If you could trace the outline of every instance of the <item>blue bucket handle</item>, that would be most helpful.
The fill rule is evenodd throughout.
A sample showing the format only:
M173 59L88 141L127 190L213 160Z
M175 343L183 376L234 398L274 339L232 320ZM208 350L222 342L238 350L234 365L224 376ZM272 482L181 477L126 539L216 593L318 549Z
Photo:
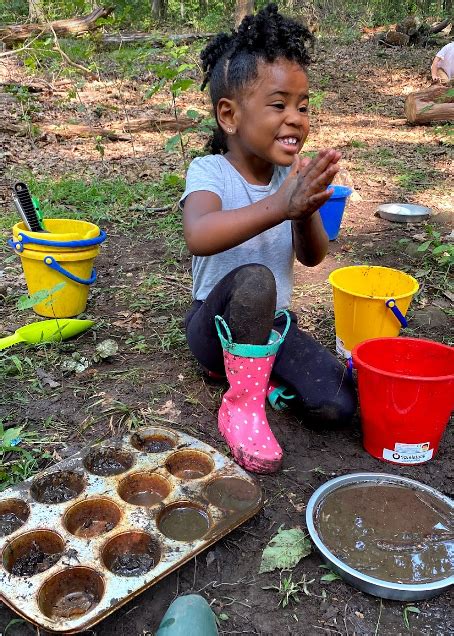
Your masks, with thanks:
M408 325L408 323L405 317L399 309L394 298L391 298L386 301L386 307L390 309L399 321L401 323L402 327L406 328Z
M18 234L18 241L8 240L8 245L9 245L18 252L23 252L25 244L35 244L50 247L79 248L94 246L101 243L106 240L107 236L106 232L104 230L100 230L100 234L96 237L89 239L84 239L72 241L49 241L44 239L34 238L20 232Z
M91 276L89 279L83 279L73 274L69 271L64 268L51 256L47 255L44 259L44 264L52 269L56 271L73 281L80 284L86 285L90 285L94 283L97 278L97 274L95 268L93 268Z

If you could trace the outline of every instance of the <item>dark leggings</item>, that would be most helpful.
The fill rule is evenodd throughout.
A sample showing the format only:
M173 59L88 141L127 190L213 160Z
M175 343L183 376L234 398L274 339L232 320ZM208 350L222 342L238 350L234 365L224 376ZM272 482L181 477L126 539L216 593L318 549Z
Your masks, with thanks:
M219 374L224 374L223 350L215 326L214 316L218 314L223 316L230 328L234 342L257 344L265 343L273 326L278 331L282 332L285 324L285 317L274 318L276 303L276 284L272 272L264 265L250 264L234 269L215 285L205 301L194 301L185 319L186 332L189 348L201 365L206 369ZM291 325L286 337L277 354L272 373L274 378L292 389L298 396L291 403L304 419L306 424L317 427L330 426L347 423L355 413L357 405L355 389L344 365L324 347L307 334L298 328L296 315L291 311Z

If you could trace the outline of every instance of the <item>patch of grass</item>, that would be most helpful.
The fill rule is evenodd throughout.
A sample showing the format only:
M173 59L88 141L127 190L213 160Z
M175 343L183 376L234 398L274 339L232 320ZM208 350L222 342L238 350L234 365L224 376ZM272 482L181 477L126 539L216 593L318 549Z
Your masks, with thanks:
M122 179L95 179L89 182L69 176L56 179L48 177L38 179L28 172L20 176L28 185L32 195L39 199L44 218L70 218L90 220L94 222L115 220L123 225L133 225L138 223L137 217L142 215L146 209L175 203L183 191L184 180L176 174L164 174L159 182L145 182L129 183ZM11 217L2 217L1 226L8 230L11 226ZM163 228L169 221L165 219L159 219Z
M414 192L426 187L430 178L430 171L405 168L402 172L395 177L395 182L402 188L410 192Z
M360 149L369 147L367 146L369 145L365 142L357 139L352 139L346 144L350 147L355 148L360 148Z
M4 421L0 419L0 492L12 485L29 477L42 468L44 464L51 460L52 456L49 452L49 446L52 442L50 435L43 435L42 431L31 430L27 425L15 426L10 426Z

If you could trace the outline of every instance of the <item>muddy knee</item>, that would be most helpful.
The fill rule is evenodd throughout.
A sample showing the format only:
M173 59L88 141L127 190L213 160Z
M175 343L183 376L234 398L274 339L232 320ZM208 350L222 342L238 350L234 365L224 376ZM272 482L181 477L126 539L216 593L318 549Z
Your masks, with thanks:
M274 319L277 295L275 278L270 269L263 265L257 264L252 264L239 268L235 276L228 311L224 317L228 323L235 341L240 343L263 344L267 342Z
M304 423L311 428L319 429L324 428L336 428L344 426L350 423L356 413L357 407L357 397L353 388L343 392L334 399L325 401L317 406L313 406L309 408L302 406L302 412Z

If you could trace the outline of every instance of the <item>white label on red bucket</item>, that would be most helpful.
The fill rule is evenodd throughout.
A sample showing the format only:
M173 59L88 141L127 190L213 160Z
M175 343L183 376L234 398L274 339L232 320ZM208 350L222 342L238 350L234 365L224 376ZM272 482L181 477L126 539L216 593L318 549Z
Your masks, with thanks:
M427 447L428 444L406 445L403 444L398 446L404 446L408 449L409 447L413 447L416 449L412 451L407 450L404 452L398 452L397 450L383 449L383 458L388 461L400 464L416 464L426 462L433 458L433 449L426 450L422 450L423 447Z
M350 351L345 348L343 340L336 335L336 350L339 355L341 355L346 358L350 358L351 356L351 351Z
M430 447L430 442L425 442L417 444L401 443L396 443L394 450L398 453L402 454L406 454L423 453L428 451Z

